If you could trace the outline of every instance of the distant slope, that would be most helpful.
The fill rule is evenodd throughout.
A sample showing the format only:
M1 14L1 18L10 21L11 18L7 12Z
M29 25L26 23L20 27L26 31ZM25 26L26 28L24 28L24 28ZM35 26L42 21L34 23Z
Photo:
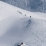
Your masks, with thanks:
M19 12L16 11L18 11L22 12L23 15L27 14L25 15L29 17L30 16L31 16L35 18L43 19L46 20L46 13L35 12L31 12L18 8L8 4L0 1L0 20L4 18L6 18L10 16L12 16L16 14ZM8 9L8 10L7 11L7 9ZM11 11L11 9L12 9L12 10ZM19 13L19 14L20 14L21 13ZM16 12L17 12L17 13L16 13Z
M29 11L36 12L46 12L46 0L0 0L6 2L7 3L18 7Z
M0 46L12 46L16 45L16 44L21 42L22 41L26 44L28 45L26 46L45 46L46 44L45 45L46 41L46 15L45 17L46 14L42 13L35 13L26 11L19 8L13 6L0 1ZM26 17L25 15L26 13ZM18 11L19 11L19 12L18 13ZM22 14L21 15L21 13L22 13ZM31 17L30 18L30 16L31 16ZM42 17L42 18L41 19L41 17Z

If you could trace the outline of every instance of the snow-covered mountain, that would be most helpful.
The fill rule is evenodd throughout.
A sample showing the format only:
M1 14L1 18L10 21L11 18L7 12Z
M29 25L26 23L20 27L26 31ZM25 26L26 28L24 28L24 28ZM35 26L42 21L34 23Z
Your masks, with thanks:
M0 0L10 4L18 7L29 11L42 12L46 12L46 0Z
M0 46L17 46L15 45L21 43L19 42L23 42L28 46L45 46L46 44L46 13L42 13L32 12L26 11L22 9L16 7L8 4L0 1ZM31 17L30 18L30 16L31 16Z

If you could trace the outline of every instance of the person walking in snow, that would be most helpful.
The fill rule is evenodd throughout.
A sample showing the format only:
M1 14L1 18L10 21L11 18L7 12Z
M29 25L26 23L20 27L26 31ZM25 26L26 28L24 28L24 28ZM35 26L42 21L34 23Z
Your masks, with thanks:
M25 15L26 17L26 14Z
M22 42L21 41L21 46L28 46Z
M18 45L16 46L28 46L22 42Z
M31 16L30 15L30 17L31 17Z
M23 45L23 42L22 42L18 45L16 46L19 46Z

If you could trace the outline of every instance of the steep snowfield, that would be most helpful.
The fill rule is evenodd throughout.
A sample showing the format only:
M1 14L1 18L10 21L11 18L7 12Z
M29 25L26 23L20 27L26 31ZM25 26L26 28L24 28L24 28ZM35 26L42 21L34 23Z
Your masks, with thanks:
M16 7L10 5L0 1L0 46L16 46L16 44L20 43L22 41L28 46L45 46L46 44L46 14L44 13L35 13L26 11ZM26 13L26 17L25 15ZM30 18L30 16L31 16L31 17Z

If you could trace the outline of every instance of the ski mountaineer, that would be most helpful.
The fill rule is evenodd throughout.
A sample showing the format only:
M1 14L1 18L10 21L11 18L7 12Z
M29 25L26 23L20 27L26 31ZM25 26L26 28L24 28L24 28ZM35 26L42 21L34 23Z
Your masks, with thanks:
M18 45L16 46L28 46L22 42Z
M23 42L21 42L21 43L16 46L19 46L23 45Z
M26 14L25 15L26 17Z
M30 17L31 17L31 16L30 15Z
M28 46L22 42L21 41L21 46Z

